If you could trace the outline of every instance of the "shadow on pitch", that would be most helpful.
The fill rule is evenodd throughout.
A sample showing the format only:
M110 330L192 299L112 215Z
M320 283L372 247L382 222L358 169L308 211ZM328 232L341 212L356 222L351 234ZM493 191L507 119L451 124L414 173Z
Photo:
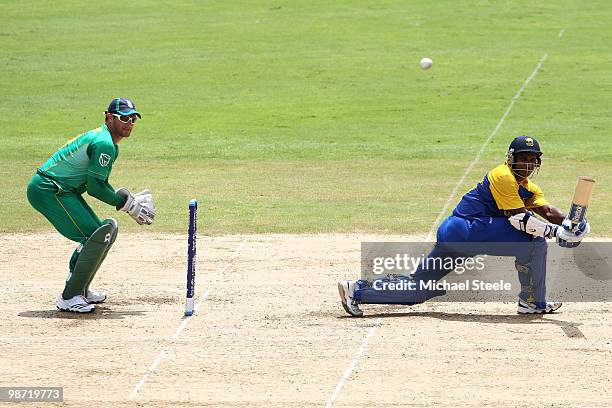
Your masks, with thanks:
M583 323L578 323L555 319L550 319L546 316L559 316L559 313L549 314L515 315L480 314L435 312L399 312L397 313L380 313L368 314L360 319L385 318L420 317L428 317L446 321L463 322L473 322L487 324L551 324L560 327L568 338L586 338L578 327Z
M44 310L26 311L18 313L19 318L20 317L50 319L77 319L81 320L86 319L123 319L127 317L138 316L145 316L145 311L123 311L113 310L109 307L100 306L96 306L95 310L90 313L77 313L61 311L56 309L54 310Z

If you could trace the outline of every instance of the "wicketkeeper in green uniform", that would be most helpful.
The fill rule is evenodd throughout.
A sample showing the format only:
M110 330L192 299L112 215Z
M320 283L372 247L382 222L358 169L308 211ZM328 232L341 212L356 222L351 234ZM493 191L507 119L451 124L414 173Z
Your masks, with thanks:
M80 244L73 253L69 263L69 271L64 290L57 298L57 308L66 311L85 313L93 311L95 303L106 301L106 292L93 290L89 286L117 236L117 222L111 218L101 221L82 197L85 192L94 197L127 213L140 224L151 224L156 214L151 193L147 189L135 195L123 187L115 191L109 183L108 179L119 152L118 143L124 138L129 137L137 120L142 118L131 99L117 98L112 100L105 114L105 123L100 127L81 134L69 141L40 166L28 185L27 196L32 206L46 217L63 236Z

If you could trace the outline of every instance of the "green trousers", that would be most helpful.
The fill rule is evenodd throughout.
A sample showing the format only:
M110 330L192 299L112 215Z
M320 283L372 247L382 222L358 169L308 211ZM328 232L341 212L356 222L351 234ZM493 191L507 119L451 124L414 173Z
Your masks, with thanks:
M81 196L70 191L64 190L54 181L38 174L35 174L28 185L27 196L30 203L35 209L44 215L60 234L73 241L81 243L85 242L102 223L98 217L91 208Z
M27 189L27 196L30 203L34 208L46 217L59 233L71 240L82 244L103 224L81 195L63 189L52 179L36 174L32 178ZM63 294L64 300L80 294L85 294L88 285L96 271L92 270L90 274L73 274L74 267L78 259L80 247L74 251L69 262L69 276Z

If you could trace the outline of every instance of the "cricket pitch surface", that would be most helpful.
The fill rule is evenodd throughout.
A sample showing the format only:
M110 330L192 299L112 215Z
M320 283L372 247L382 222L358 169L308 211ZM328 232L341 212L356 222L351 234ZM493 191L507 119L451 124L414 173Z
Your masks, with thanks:
M108 291L108 299L89 316L57 311L54 301L63 288L68 259L76 245L52 233L29 235L2 235L0 247L0 356L0 386L33 387L63 387L64 403L39 403L35 406L104 407L186 407L211 406L263 407L332 407L400 406L417 407L612 407L612 303L566 302L556 315L517 316L515 303L456 303L434 302L412 307L364 306L365 318L349 318L341 308L336 281L360 276L360 241L424 239L413 237L343 234L197 237L196 315L184 319L187 239L184 235L120 234L91 287ZM517 280L515 270L508 270L508 280Z

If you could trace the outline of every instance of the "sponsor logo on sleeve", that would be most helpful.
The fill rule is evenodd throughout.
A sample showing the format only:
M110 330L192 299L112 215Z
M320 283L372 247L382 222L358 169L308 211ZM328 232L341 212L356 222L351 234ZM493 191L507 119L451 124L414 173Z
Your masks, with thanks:
M99 164L103 167L107 167L111 160L111 158L108 154L102 153L99 157Z

